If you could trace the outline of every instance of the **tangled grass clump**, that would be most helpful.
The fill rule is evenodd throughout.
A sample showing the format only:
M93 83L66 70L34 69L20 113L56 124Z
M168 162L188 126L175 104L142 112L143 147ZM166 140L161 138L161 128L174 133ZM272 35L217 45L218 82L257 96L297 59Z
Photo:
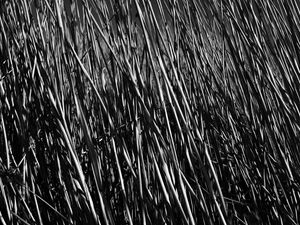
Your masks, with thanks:
M211 224L299 224L300 178L299 174L300 158L299 150L300 144L299 41L300 35L298 2L294 1L253 0L239 1L154 0L102 1L87 0L73 1L1 1L0 14L0 199L0 224Z

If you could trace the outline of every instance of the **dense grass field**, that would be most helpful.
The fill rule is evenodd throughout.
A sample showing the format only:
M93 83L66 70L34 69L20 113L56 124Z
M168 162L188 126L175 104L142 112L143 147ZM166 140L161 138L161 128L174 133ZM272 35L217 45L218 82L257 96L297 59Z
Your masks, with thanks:
M121 0L109 1L83 0L57 1L1 0L0 5L0 224L79 224L103 224L107 225L130 224L192 224L226 225L245 224L300 224L300 207L300 14L299 5L296 0L219 0Z

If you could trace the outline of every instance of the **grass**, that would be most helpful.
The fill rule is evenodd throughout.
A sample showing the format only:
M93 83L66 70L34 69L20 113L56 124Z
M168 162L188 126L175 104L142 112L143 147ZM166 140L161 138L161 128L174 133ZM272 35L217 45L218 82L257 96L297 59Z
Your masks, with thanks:
M221 224L299 224L300 177L299 172L300 159L299 150L300 113L299 72L299 4L295 1L232 1L159 0L151 1L138 0L120 1L69 0L69 4L59 1L21 1L0 1L0 149L0 220L2 224Z

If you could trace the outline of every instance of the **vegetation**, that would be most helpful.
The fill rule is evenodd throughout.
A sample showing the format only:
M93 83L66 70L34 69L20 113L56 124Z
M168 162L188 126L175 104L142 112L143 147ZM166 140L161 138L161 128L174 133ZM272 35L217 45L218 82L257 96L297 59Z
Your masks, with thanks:
M299 173L300 151L300 44L299 5L296 0L276 1L271 0L219 1L176 0L80 1L11 1L1 0L0 6L0 224L211 224L299 224L300 177Z

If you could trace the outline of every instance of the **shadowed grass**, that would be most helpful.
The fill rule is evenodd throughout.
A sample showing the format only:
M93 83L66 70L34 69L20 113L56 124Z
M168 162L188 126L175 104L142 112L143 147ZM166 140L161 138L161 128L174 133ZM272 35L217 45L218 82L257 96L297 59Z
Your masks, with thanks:
M0 221L4 224L212 224L299 224L299 218L299 104L299 5L296 1L199 1L190 0L170 1L146 1L142 0L120 1L70 1L69 5L62 1L1 1L0 9L0 152Z

